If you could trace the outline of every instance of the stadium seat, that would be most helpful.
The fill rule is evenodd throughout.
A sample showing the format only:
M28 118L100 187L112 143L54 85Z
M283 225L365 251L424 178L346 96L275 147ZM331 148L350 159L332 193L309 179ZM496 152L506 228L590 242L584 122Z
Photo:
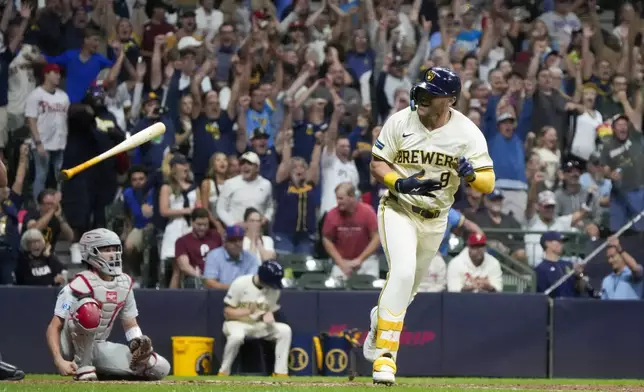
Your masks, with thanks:
M384 279L386 276L389 270L389 268L385 253L378 255L379 259L380 277Z
M374 287L372 283L376 280L373 276L367 275L355 274L350 277L347 281L346 287L352 290L378 290L378 288Z
M290 268L294 274L300 274L308 272L322 272L324 269L324 263L318 260L313 259L310 255L302 254L278 254L277 261L282 265L284 269Z
M231 368L231 374L235 375L254 376L267 376L273 373L274 361L274 351L275 343L264 339L246 338L243 345L241 346L238 354Z
M298 287L302 289L309 290L331 290L339 288L335 287L331 284L327 285L328 275L322 273L308 272L300 276L298 280Z
M514 284L504 284L503 288L503 292L506 293L517 293L518 291L518 286Z

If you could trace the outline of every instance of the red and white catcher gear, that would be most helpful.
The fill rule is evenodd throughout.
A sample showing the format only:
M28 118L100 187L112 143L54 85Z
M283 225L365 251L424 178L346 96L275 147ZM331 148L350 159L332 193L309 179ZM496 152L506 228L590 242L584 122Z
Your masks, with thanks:
M96 334L100 325L101 313L101 304L91 297L85 297L78 301L76 307L72 312L72 316L68 321L72 338L72 343L74 347L74 361L78 367L75 378L78 380L97 380L96 370L93 364L93 353L95 342Z

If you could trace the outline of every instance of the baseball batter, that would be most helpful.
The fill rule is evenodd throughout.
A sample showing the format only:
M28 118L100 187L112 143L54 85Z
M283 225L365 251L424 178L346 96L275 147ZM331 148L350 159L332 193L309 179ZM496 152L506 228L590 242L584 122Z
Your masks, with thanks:
M224 300L225 305L224 314L226 320L223 324L223 331L226 337L226 342L221 366L219 370L219 375L229 375L232 365L245 338L276 340L274 376L288 376L288 360L292 335L291 328L286 324L274 321L274 312L279 310L278 300L282 286L283 270L282 266L274 261L268 260L261 264L256 275L245 275L234 280L229 288Z
M100 376L115 378L149 380L159 380L168 375L170 368L168 361L153 351L151 340L143 334L137 323L138 312L132 288L132 279L127 275L122 273L122 246L119 237L110 230L99 228L84 233L80 240L82 260L90 267L76 276L59 292L53 317L47 329L47 342L53 357L55 364L61 375L71 376L80 381L95 381ZM117 316L120 318L129 345L118 344L107 341Z
M492 163L483 134L468 118L450 107L460 98L461 82L457 74L448 69L435 67L427 70L422 81L411 88L411 107L395 113L386 121L372 149L371 174L389 189L381 200L378 213L380 239L389 264L389 273L377 305L371 312L371 327L363 347L365 358L373 362L373 383L395 384L396 358L406 310L413 298L430 262L439 248L446 229L448 213L462 177L475 189L483 193L491 193L495 180Z

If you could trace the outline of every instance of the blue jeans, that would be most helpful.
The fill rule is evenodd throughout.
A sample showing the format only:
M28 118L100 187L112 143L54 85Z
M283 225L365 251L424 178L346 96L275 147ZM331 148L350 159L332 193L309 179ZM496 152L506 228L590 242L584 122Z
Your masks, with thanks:
M314 241L311 234L305 233L288 234L284 233L275 233L273 236L275 242L274 245L276 252L280 253L313 255L313 252Z
M613 231L617 231L630 220L633 218L644 209L644 188L640 188L626 193L622 193L618 195L611 195L610 206L610 229ZM644 221L640 220L630 229L640 232L644 230Z
M34 157L35 175L32 192L34 198L37 202L38 195L45 189L46 182L50 165L52 166L55 174L56 180L57 182L59 179L60 171L62 167L64 150L58 150L54 151L47 151L47 155L44 157L34 151Z

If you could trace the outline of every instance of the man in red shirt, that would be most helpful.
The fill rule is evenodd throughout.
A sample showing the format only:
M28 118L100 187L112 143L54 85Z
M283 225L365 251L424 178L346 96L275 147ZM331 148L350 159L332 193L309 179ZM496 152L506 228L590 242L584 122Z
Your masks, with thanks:
M154 50L155 40L157 36L167 36L168 33L174 33L175 29L174 26L166 22L166 12L170 7L162 0L151 0L146 3L146 12L149 18L143 27L144 31L143 32L141 50L141 56L148 62L150 61Z
M354 273L373 276L379 279L379 262L375 253L379 246L379 239L377 217L372 207L356 199L355 187L350 183L341 183L335 188L337 206L329 211L325 219L323 227L323 245L335 264L331 272L331 277L344 280Z
M191 287L200 287L196 284L200 279L201 275L204 270L204 260L207 253L212 250L222 245L222 239L216 230L210 228L210 222L208 209L203 208L195 208L191 216L192 232L181 237L176 241L175 248L175 264L173 270L173 276L170 284L170 288L178 288L182 273L184 277L184 288Z

